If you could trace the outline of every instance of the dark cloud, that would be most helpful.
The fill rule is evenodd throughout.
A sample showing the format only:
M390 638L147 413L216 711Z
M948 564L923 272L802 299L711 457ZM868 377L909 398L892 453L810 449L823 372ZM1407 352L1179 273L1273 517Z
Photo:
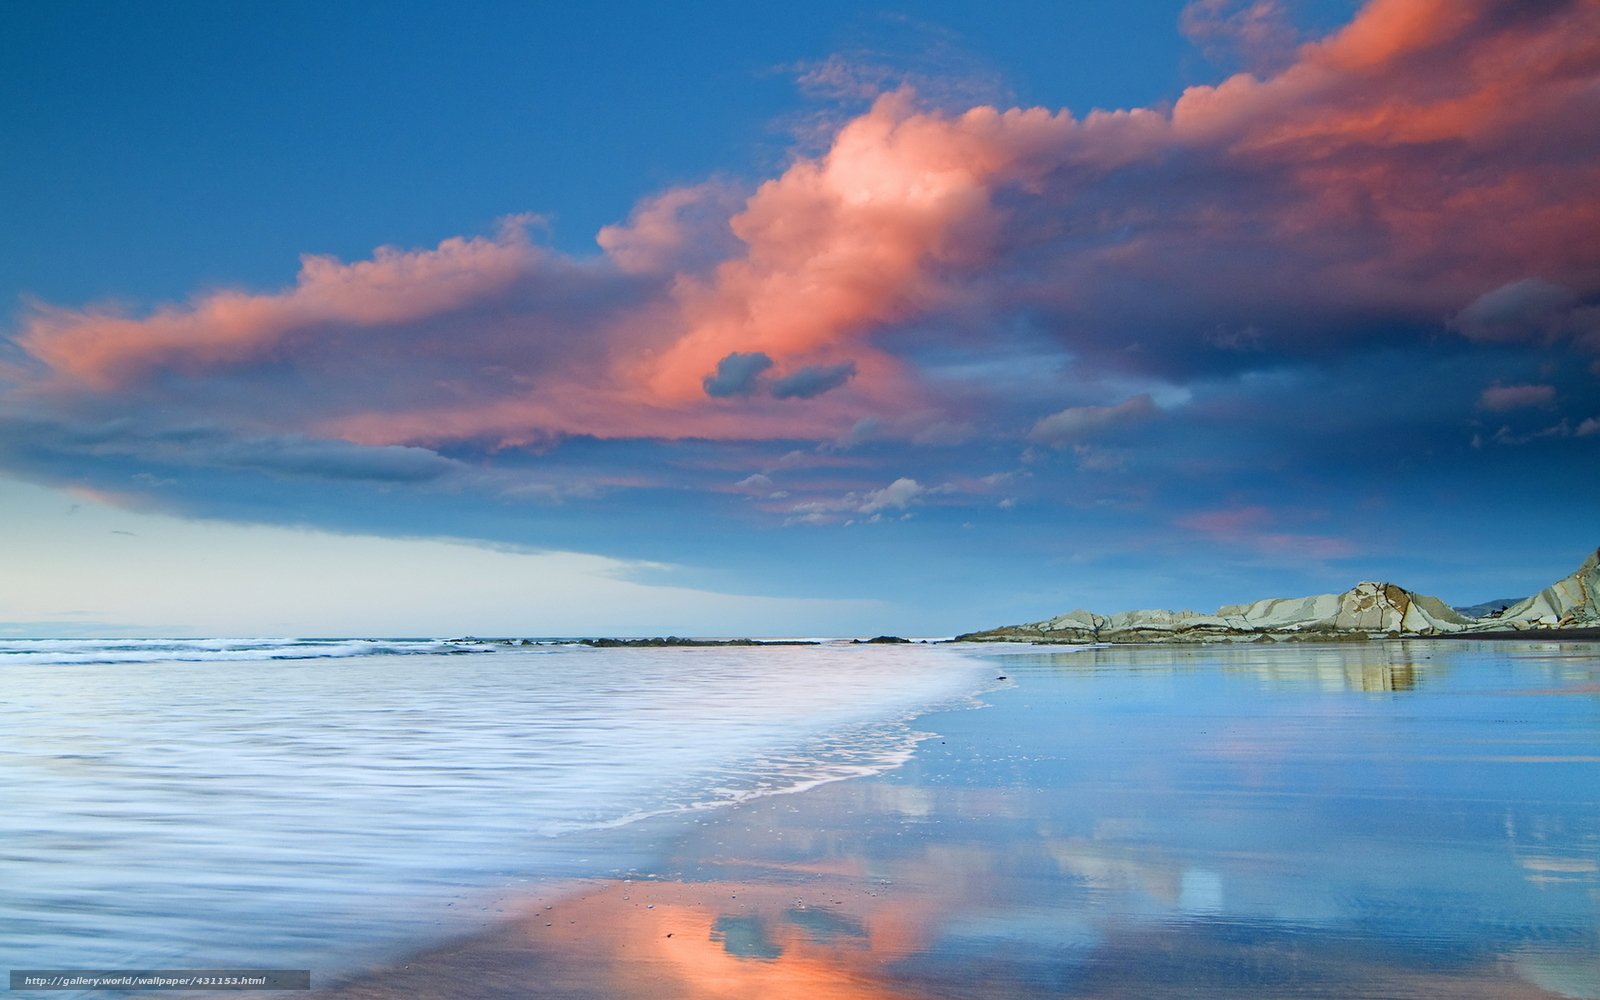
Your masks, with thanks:
M235 440L218 448L213 459L217 463L270 472L324 479L364 481L382 483L421 483L437 480L457 470L458 464L426 448L399 445L366 446L335 440L319 440L293 436L276 436Z
M772 359L762 352L732 352L719 361L715 372L706 376L703 381L705 394L712 397L721 398L753 395L757 389L759 376L773 365Z
M786 376L773 380L770 390L773 397L779 399L809 399L844 385L857 373L857 367L853 361L834 365L821 365L804 367Z
M1477 298L1452 319L1451 326L1472 339L1491 342L1550 341L1569 334L1584 340L1600 331L1600 308L1585 307L1571 288L1536 278L1528 278L1505 284Z
M54 471L54 478L64 477L73 466L89 462L127 464L128 468L174 470L232 469L307 479L392 484L420 484L438 480L462 469L459 463L424 448L408 446L367 446L336 439L317 439L299 435L239 435L225 428L200 426L150 427L130 418L77 424L60 420L0 418L0 464L14 468ZM171 483L148 472L130 472L130 477L146 482Z

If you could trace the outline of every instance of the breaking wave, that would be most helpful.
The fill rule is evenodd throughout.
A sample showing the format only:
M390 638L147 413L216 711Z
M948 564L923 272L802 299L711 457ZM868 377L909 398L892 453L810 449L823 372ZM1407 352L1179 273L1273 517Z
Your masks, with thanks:
M481 653L501 648L496 644L470 639L325 639L269 638L235 639L210 638L188 639L151 638L147 639L46 639L0 640L0 669L9 664L88 664L329 659L389 655L431 655Z

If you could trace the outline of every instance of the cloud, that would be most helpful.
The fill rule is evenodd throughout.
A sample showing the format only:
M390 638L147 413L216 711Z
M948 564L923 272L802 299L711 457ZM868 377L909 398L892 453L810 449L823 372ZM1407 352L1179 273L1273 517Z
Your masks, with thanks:
M752 188L715 180L646 197L624 223L601 230L602 258L573 259L534 244L519 217L493 236L452 238L426 250L381 249L365 262L306 257L294 286L278 292L216 291L138 316L103 307L39 307L17 341L63 392L131 392L182 379L267 381L292 371L311 391L290 401L304 430L396 445L488 437L519 444L569 435L721 438L836 435L864 417L946 405L920 369L918 348L932 345L982 356L1010 336L1044 337L1086 377L1110 371L1182 380L1355 351L1436 331L1443 316L1472 338L1518 337L1600 295L1591 238L1600 227L1600 160L1581 127L1597 115L1597 58L1579 42L1600 32L1600 10L1586 2L1529 6L1514 17L1492 0L1436 4L1373 0L1341 31L1297 49L1282 70L1190 87L1169 107L1074 114L1043 108L935 105L901 85L835 130L828 145ZM771 394L706 395L706 375L731 355L759 355L789 373L856 367L825 408L773 408ZM1183 17L1192 35L1275 38L1276 6L1266 0L1198 0ZM828 62L807 78L855 89L895 85ZM1250 331L1251 351L1231 350L1217 331Z
M150 427L125 419L97 422L70 423L56 420L0 417L0 464L19 464L52 471L56 477L70 475L71 466L85 458L101 461L134 460L171 469L232 469L308 479L386 484L424 484L463 472L462 464L424 448L408 446L364 446L337 439L320 439L297 435L242 435L221 427L198 425ZM132 474L134 481L153 486L175 486L175 481L143 472Z
M703 377L702 384L705 394L714 398L747 397L763 394L775 399L810 399L842 386L856 374L857 368L853 361L832 365L816 365L804 366L782 377L766 380L761 377L774 365L771 357L761 352L733 352L721 359L713 373Z
M432 481L459 470L459 464L423 448L396 445L365 447L342 441L321 441L291 436L233 439L218 449L211 461L218 464L327 479L343 479L393 483L416 483Z
M1115 405L1070 407L1040 419L1028 433L1029 440L1058 447L1074 443L1116 427L1129 425L1147 420L1159 412L1149 394L1139 394Z
M226 290L205 294L187 306L164 306L143 319L129 318L107 309L74 310L40 307L27 320L18 345L54 371L101 389L133 382L163 370L197 374L270 359L315 328L328 326L380 330L436 317L506 293L520 277L536 269L546 255L527 239L524 218L513 218L495 238L451 238L432 250L405 251L381 246L370 260L346 265L328 256L304 255L294 287L282 294L264 295Z
M1270 521L1272 516L1266 507L1259 505L1196 512L1179 518L1177 522L1180 526L1205 533L1224 536L1237 536L1257 529Z
M774 481L765 474L755 473L735 483L734 488L743 492L761 495L770 494L774 488Z
M820 365L804 367L784 377L774 380L771 386L771 394L778 399L808 399L842 386L856 374L857 367L852 361L834 365Z
M273 290L220 288L142 310L101 304L31 306L0 363L0 418L53 421L58 460L170 462L181 427L216 433L190 459L280 475L427 478L445 462L507 463L509 455L612 447L620 466L701 484L685 466L657 461L671 447L849 449L886 479L888 461L911 482L950 482L1014 443L1019 426L1035 444L1076 448L1157 415L1157 384L1204 398L1123 451L1077 450L1082 464L1110 478L1225 464L1242 449L1238 427L1256 427L1249 447L1290 449L1288 425L1260 422L1274 385L1293 386L1300 414L1320 421L1381 410L1385 439L1424 441L1445 423L1456 436L1465 407L1510 405L1515 385L1478 395L1500 373L1554 388L1552 423L1593 418L1597 392L1572 355L1600 351L1600 279L1593 248L1600 221L1600 149L1589 126L1600 114L1600 5L1373 0L1329 37L1294 46L1267 0L1202 0L1187 7L1184 27L1203 44L1254 45L1274 57L1155 106L1083 113L921 91L863 58L814 65L809 83L871 101L765 179L712 180L654 193L596 236L600 252L576 257L540 244L520 216L488 235L454 237L420 249L380 248L364 261L305 256L293 282ZM1448 391L1378 399L1373 358L1400 359ZM860 489L859 483L784 483L807 502ZM115 446L90 433L121 420ZM940 448L971 468L937 468ZM1063 399L1123 399L1061 409ZM1329 372L1365 373L1344 385Z
M901 13L882 12L857 19L852 28L854 37L841 48L823 59L803 61L791 67L799 92L820 104L795 118L791 127L805 150L826 149L841 124L883 94L904 88L916 91L932 106L951 108L1008 103L1013 97L999 70L975 56L956 31Z
M762 352L741 353L733 352L722 358L717 364L715 372L704 377L702 384L706 395L719 398L752 395L756 390L758 377L773 365L773 360Z
M1292 60L1299 37L1279 0L1190 0L1180 12L1179 25L1185 36L1216 62L1238 62L1254 71L1279 71Z
M947 488L936 491L925 487L916 480L908 477L900 477L884 487L863 492L851 491L841 497L799 502L790 506L787 511L787 524L818 524L853 523L853 515L869 515L869 522L881 521L888 511L904 510L920 499L934 492L946 492Z
M1489 439L1499 446L1517 447L1537 442L1587 436L1581 423L1576 429L1570 419L1563 419L1557 423L1521 433L1516 432L1509 426L1501 426ZM1475 445L1481 447L1481 441L1475 438Z
M623 272L653 274L676 269L692 270L715 262L736 251L736 240L721 223L736 210L743 196L737 187L724 181L712 181L697 185L671 189L641 201L632 212L627 223L601 227L595 240Z
M857 509L863 513L871 513L890 508L903 509L927 491L914 479L902 477L883 488L868 493Z
M1554 386L1538 384L1521 384L1517 385L1495 385L1484 389L1479 399L1479 406L1483 409L1496 412L1501 412L1529 407L1548 406L1555 400L1556 391Z
M1572 289L1536 278L1527 278L1508 283L1480 296L1454 317L1451 324L1469 338L1488 341L1516 341L1547 338L1561 332L1577 299Z
M1282 519L1282 515L1262 505L1247 506L1200 511L1178 517L1175 522L1178 526L1206 536L1225 545L1244 547L1272 556L1305 559L1333 559L1355 554L1356 548L1348 539L1335 536L1271 530L1272 525Z

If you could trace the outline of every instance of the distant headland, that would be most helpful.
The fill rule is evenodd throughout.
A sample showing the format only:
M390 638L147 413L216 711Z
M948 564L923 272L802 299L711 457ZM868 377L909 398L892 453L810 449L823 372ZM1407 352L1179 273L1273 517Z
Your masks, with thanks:
M957 636L956 641L1054 643L1185 643L1235 641L1326 641L1454 635L1477 638L1530 637L1600 638L1600 549L1590 553L1575 572L1525 599L1454 609L1435 597L1416 593L1392 583L1362 582L1342 593L1296 598L1269 598L1250 603L1224 606L1211 615L1193 611L1137 610L1105 615L1079 609L1042 621L995 628Z

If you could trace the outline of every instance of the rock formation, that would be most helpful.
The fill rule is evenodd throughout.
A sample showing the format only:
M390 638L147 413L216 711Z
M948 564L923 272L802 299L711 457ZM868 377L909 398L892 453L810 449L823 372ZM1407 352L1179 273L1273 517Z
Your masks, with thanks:
M1577 572L1496 615L1476 619L1460 613L1437 598L1409 591L1392 583L1363 582L1342 593L1296 598L1277 598L1221 607L1212 615L1192 611L1140 610L1103 615L1080 609L1043 621L965 634L957 640L1087 643L1243 641L1360 639L1399 636L1427 636L1497 630L1581 627L1600 625L1600 553L1591 553Z
M1589 555L1575 572L1543 590L1508 608L1497 617L1485 623L1500 629L1520 629L1590 627L1600 625L1600 549Z

